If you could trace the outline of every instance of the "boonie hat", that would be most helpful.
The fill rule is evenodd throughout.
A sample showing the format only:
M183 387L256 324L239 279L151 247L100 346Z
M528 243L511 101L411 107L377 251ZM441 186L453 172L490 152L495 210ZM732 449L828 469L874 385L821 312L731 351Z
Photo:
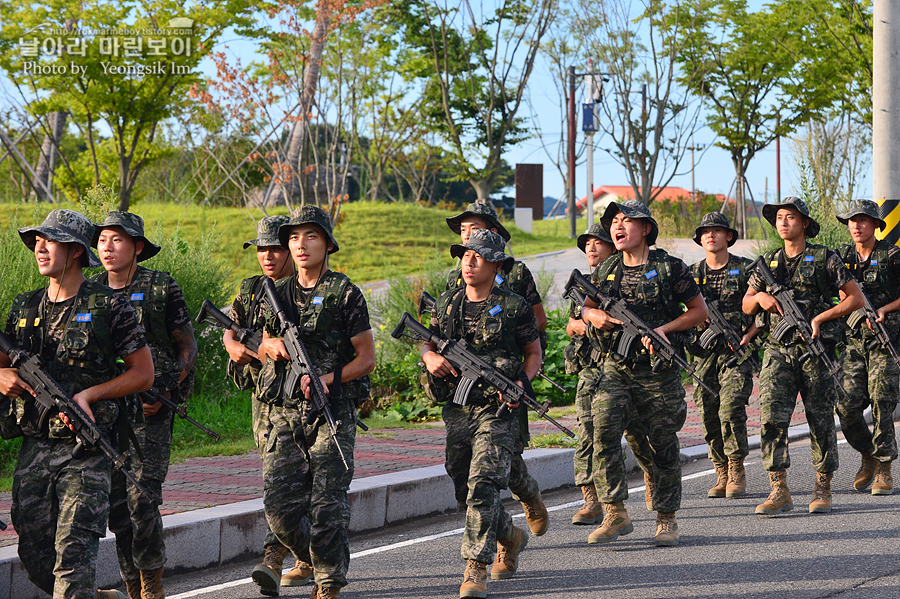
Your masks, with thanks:
M646 239L648 246L654 245L657 239L659 230L658 224L652 216L650 209L638 200L633 199L629 199L622 202L613 202L608 205L600 221L604 229L609 232L612 220L619 212L623 213L627 218L648 220L652 225L651 230Z
M246 249L251 246L263 247L272 246L281 246L278 234L280 226L290 221L289 217L282 215L276 215L263 218L257 223L257 238L244 242L243 249Z
M846 225L851 218L861 214L866 215L872 218L878 223L877 228L884 230L887 226L880 214L879 207L874 201L865 199L859 199L851 202L846 212L836 215L837 220Z
M718 227L726 229L732 233L732 237L726 246L731 247L735 243L738 237L737 231L730 226L730 221L725 215L720 212L710 212L703 216L700 224L695 230L695 234L692 240L698 245L702 245L701 239L702 230L706 228L711 228Z
M57 209L50 212L40 226L21 228L17 230L24 244L33 252L35 248L35 239L38 234L59 243L76 243L81 245L86 249L81 258L81 267L100 267L101 263L91 250L91 242L94 232L94 226L86 217L75 211L64 209Z
M588 231L577 238L577 246L582 252L586 252L586 244L589 238L593 237L599 239L604 242L612 244L612 240L608 231L603 228L602 224L598 222L593 224Z
M327 212L323 209L317 206L307 204L293 211L290 219L286 222L280 225L278 229L278 239L282 247L288 248L288 242L290 234L290 229L297 226L307 224L314 224L320 226L324 231L332 245L332 249L328 251L329 255L335 253L339 250L339 246L333 234L331 219Z
M92 247L96 248L103 229L114 227L119 227L123 229L125 233L131 237L136 241L140 240L144 242L143 250L137 256L137 261L140 262L148 259L158 254L161 248L148 240L144 234L144 220L139 216L130 212L120 211L112 211L108 213L104 222L99 224L94 223L94 232L92 238Z
M455 258L461 258L469 250L474 251L480 255L486 260L493 263L499 262L503 262L503 271L508 272L512 267L515 259L504 253L505 241L499 234L487 229L480 229L473 231L467 244L453 244L450 249L451 256Z
M473 203L468 205L464 212L456 216L447 218L446 221L451 230L457 234L461 234L461 223L465 221L466 217L476 216L486 221L488 225L487 229L496 228L500 235L505 241L509 241L511 237L510 233L500 223L498 214L492 207L486 204L478 203Z
M765 204L762 209L763 216L773 227L776 226L776 218L778 210L782 208L793 208L799 212L810 221L806 229L806 238L814 238L820 232L820 226L815 219L810 216L810 212L806 203L801 199L795 196L791 196L783 199L780 204Z

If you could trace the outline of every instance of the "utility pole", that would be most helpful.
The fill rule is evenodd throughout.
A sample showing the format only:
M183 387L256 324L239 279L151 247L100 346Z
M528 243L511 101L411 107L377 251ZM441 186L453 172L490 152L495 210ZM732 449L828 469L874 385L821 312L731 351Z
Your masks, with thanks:
M895 0L873 0L873 87L872 92L873 112L873 200L897 199L900 194L900 4ZM891 209L897 207L884 205L882 215L886 216Z
M692 201L696 201L695 171L695 167L694 150L703 150L706 146L699 146L693 145L686 148L691 151L691 197Z
M576 75L574 66L568 67L569 83L568 106L568 209L570 224L570 238L575 239L577 235L576 230L576 203L575 180L575 137L576 133L575 124L575 81Z

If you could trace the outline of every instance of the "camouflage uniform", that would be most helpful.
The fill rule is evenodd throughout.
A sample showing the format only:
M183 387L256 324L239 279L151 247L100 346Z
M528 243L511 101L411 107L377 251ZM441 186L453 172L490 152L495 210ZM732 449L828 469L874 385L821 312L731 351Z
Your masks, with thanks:
M18 553L32 583L56 599L95 599L95 570L100 538L104 535L108 518L111 462L99 449L87 449L81 458L72 457L76 439L55 413L43 413L34 400L24 395L12 401L0 395L0 432L4 438L24 437L13 479L11 518L19 537ZM108 288L90 281L83 283L76 297L53 303L43 289L18 295L9 314L4 332L20 347L40 356L51 374L70 395L116 377L116 359L129 355L147 345L132 308ZM33 250L36 233L58 241L79 243L85 246L83 265L100 266L88 248L92 229L87 219L68 210L54 210L41 226L18 230L27 246ZM97 425L114 444L113 428L120 414L120 401L102 400L91 405Z
M844 388L850 397L850 402L842 394L838 396L837 410L841 423L841 429L850 446L864 455L872 454L878 461L887 462L895 460L898 456L893 419L893 414L900 396L900 370L888 351L877 340L863 319L854 329L847 326L847 341L842 358ZM846 244L838 248L838 253L876 310L897 299L900 289L900 248L883 240L877 240L867 261L860 263L855 244ZM894 344L900 331L900 312L891 312L886 316L884 324ZM870 432L863 416L864 409L871 405L874 422L874 431Z

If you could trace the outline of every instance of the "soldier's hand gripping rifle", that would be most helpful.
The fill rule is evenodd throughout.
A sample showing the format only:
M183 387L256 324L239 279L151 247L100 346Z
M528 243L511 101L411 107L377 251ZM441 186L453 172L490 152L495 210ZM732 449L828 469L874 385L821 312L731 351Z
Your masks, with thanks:
M350 469L338 437L338 428L341 422L335 419L331 411L329 397L318 375L318 371L301 339L301 328L287 317L273 282L269 277L264 280L265 292L268 304L275 313L286 349L290 357L290 363L285 382L285 393L290 397L297 393L302 375L308 375L310 380L310 395L314 408L308 413L306 425L310 425L320 417L324 417L330 435L336 447L346 470ZM335 380L333 388L339 400L340 379L341 373L338 369L334 374Z
M17 369L19 377L33 389L35 400L46 409L55 411L66 416L74 431L77 442L73 452L73 457L78 458L82 456L86 447L98 447L113 463L114 468L120 470L134 485L139 491L152 500L152 496L134 477L125 467L125 463L130 453L120 454L116 451L93 421L47 372L40 357L35 355L30 355L25 351L14 346L4 333L0 333L0 350L10 357L12 367Z
M432 310L436 302L435 298L433 297L425 291L423 291L420 297L417 312L420 317L427 310ZM566 389L549 377L543 372L543 366L537 375L550 384L562 393L567 393Z
M195 426L217 441L220 440L220 436L216 433L198 422L187 415L187 406L185 403L179 404L168 398L155 387L139 394L143 402L148 404L159 403L168 408L184 420Z
M749 265L748 270L757 269L764 279L767 285L767 292L775 298L781 307L783 314L782 320L778 324L770 333L776 340L783 343L789 340L795 330L800 335L809 348L808 352L800 356L799 360L801 364L813 356L820 358L840 391L849 400L851 399L842 385L841 376L841 368L829 357L827 349L819 337L813 338L811 326L794 297L791 289L778 283L761 255Z
M406 336L418 341L433 343L437 347L437 352L450 362L460 374L460 380L452 402L462 406L467 405L469 394L473 385L481 378L500 391L504 400L497 413L497 418L504 418L509 410L509 404L523 403L534 411L540 417L554 425L571 438L575 437L574 433L547 414L551 401L541 404L521 387L471 351L464 340L443 339L433 333L416 320L408 313L404 313L391 335L397 339Z
M241 327L216 307L208 299L203 301L196 320L198 324L207 324L219 328L233 331L235 335L235 339L249 350L255 353L258 352L262 337L261 333L250 329Z
M578 270L574 269L566 285L566 296L579 302L583 307L585 298L590 299L612 317L622 322L622 331L615 352L624 358L630 357L634 342L645 336L649 337L655 351L660 359L653 366L652 371L658 372L668 363L673 362L686 371L703 387L717 398L717 393L700 379L694 369L678 351L652 328L633 312L623 300L605 295Z
M754 371L760 371L760 366L754 355L756 351L749 345L741 345L741 335L733 329L719 309L718 299L707 302L709 324L699 338L699 346L707 350L720 336L735 355L725 363L729 367L749 361Z
M879 344L887 349L895 363L900 367L900 354L894 346L891 340L891 337L883 322L877 322L878 314L868 298L863 292L863 297L864 303L863 307L850 314L847 319L847 323L850 328L854 328L858 326L864 326L867 318L876 337L876 341L869 345L870 350Z

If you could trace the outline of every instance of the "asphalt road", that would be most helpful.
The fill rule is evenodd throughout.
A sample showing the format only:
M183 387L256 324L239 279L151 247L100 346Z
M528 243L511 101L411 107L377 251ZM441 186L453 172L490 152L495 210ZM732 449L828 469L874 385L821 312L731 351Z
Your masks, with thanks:
M655 514L644 509L642 479L632 480L632 497L627 503L636 531L606 546L589 546L585 540L594 527L575 527L569 523L581 500L575 489L550 493L544 498L551 511L551 529L541 538L532 537L520 560L519 572L512 580L488 582L489 597L632 598L692 598L725 597L789 599L825 598L900 599L900 496L876 497L852 490L852 478L859 464L858 455L843 442L840 447L841 465L833 484L835 506L831 514L813 515L806 513L814 480L807 441L792 444L793 465L787 477L796 509L773 519L754 516L754 507L767 496L769 487L757 450L748 459L748 497L740 499L706 499L706 491L714 481L710 463L704 460L685 465L682 510L677 514L682 543L676 548L654 547ZM352 538L351 584L342 591L341 597L374 599L415 597L456 598L464 567L459 552L464 515L453 514ZM225 599L261 597L247 576L257 561L165 579L168 599L207 598ZM282 597L309 597L309 586L282 590ZM514 521L525 526L520 515Z

